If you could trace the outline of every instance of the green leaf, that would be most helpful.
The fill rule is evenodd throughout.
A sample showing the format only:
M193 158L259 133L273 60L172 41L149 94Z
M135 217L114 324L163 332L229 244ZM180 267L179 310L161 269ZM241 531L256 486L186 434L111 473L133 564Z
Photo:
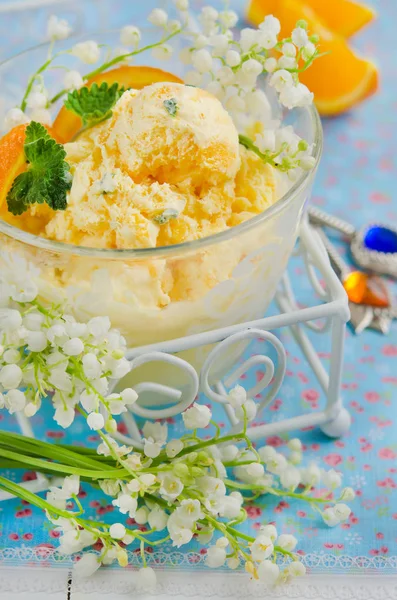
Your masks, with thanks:
M177 113L178 109L178 106L177 101L175 98L171 98L163 101L163 104L168 113L173 117L175 117Z
M19 215L26 211L29 206L35 203L46 203L55 210L64 210L67 206L67 192L71 186L71 179L68 163L64 161L66 154L63 145L57 143L48 133L44 126L39 123L33 121L27 126L24 148L25 158L28 163L28 169L16 177L7 196L8 210L15 215Z
M112 109L125 90L116 83L112 84L109 88L108 83L104 82L99 86L94 82L90 88L84 87L69 93L65 103L65 107L81 117L84 127L90 127L103 121L111 117L112 113Z

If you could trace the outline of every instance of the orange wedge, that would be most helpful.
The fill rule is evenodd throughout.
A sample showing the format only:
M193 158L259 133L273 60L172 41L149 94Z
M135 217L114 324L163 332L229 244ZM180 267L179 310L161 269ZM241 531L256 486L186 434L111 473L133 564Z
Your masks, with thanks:
M15 178L26 169L26 161L24 153L25 132L27 125L23 124L15 127L0 140L0 208L4 205L8 193Z
M313 9L316 13L323 21L325 25L335 33L347 38L356 33L375 18L376 12L366 5L350 0L304 0L305 4Z
M27 164L24 153L25 133L27 124L23 124L15 127L0 139L0 212L7 206L5 200L15 178L21 173L26 170ZM50 135L59 141L52 128L46 127Z
M374 19L376 15L375 11L371 8L363 4L350 0L302 0L304 4L314 10L317 16L327 28L331 30L335 33L347 38L358 32L362 28ZM273 14L279 4L279 0L252 0L248 10L249 14L248 17L251 22L258 25L263 19L262 15Z
M141 89L146 86L155 83L164 81L182 83L182 80L174 75L156 68L135 66L121 66L121 67L99 74L87 81L86 87L90 87L94 83L101 85L104 81L110 85L117 83L126 88ZM82 122L80 118L63 106L55 120L53 126L54 130L60 139L66 142L71 140L78 133L82 126Z
M289 37L297 21L301 19L307 21L310 33L320 35L319 49L321 53L328 53L312 63L309 69L300 75L300 80L314 93L316 106L322 115L335 115L348 110L375 92L378 87L378 75L376 67L373 63L358 56L354 51L350 49L345 39L341 36L328 29L312 8L305 3L298 0L251 0L247 16L249 21L255 24L259 24L269 12L280 19L282 28L280 37Z

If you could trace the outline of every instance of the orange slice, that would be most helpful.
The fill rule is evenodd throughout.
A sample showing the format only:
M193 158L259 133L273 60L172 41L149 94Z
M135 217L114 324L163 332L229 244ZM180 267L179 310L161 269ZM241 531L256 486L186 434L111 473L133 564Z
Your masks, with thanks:
M302 0L304 4L314 10L318 19L322 21L323 25L335 33L347 38L353 35L367 24L373 20L376 14L372 8L352 0ZM248 19L254 24L259 25L265 15L270 14L275 14L279 0L251 0L248 10Z
M375 18L376 14L374 10L367 6L351 0L332 0L332 2L325 0L304 0L305 4L311 7L323 21L325 25L335 33L347 38L356 33Z
M0 140L0 208L5 204L5 200L15 178L26 169L26 161L24 153L25 132L28 125L24 124L15 127Z
M86 87L90 87L94 83L101 85L104 81L110 85L116 82L128 89L128 88L139 89L151 84L164 81L171 82L183 83L181 79L174 75L156 68L135 66L121 66L121 67L99 74L87 81ZM65 142L70 140L78 133L82 126L82 122L80 118L63 106L55 120L53 126L54 130L60 139Z
M14 180L19 174L26 170L27 164L25 157L24 151L25 135L27 124L23 124L15 127L0 139L0 212L4 212L7 206L6 202L6 198ZM46 127L50 135L59 141L52 128Z
M320 37L319 49L321 53L328 53L312 63L309 69L300 75L300 79L314 93L316 106L322 115L335 115L346 111L375 92L378 87L378 75L376 66L371 62L360 57L350 49L345 39L327 28L310 6L297 0L251 0L247 16L249 21L255 24L260 23L269 11L280 20L282 29L279 37L289 37L297 21L303 19L307 21L310 34L317 33Z

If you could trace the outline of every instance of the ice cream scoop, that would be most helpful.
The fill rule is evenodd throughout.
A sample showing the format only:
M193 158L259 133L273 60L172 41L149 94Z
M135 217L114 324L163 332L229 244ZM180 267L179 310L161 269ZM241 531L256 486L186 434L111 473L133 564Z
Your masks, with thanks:
M149 176L158 181L173 184L186 182L194 186L209 186L218 185L235 177L240 166L238 133L230 116L218 99L206 91L199 88L176 83L155 83L138 92L133 90L127 91L120 100L115 110L108 137L104 142L108 148L119 154L121 163L135 181L141 181Z

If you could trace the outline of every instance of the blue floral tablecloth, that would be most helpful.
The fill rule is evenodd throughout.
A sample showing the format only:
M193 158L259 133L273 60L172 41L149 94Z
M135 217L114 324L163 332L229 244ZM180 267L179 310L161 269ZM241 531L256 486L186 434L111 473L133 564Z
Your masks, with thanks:
M387 338L368 330L358 337L348 330L342 386L345 404L353 417L351 432L344 439L330 440L316 430L298 432L305 445L305 460L317 460L321 466L343 471L345 484L356 489L357 498L352 505L353 511L347 523L336 529L328 529L304 504L263 498L250 508L246 529L255 530L263 520L275 521L280 529L297 535L305 562L315 570L397 572L397 346L397 327L395 323ZM360 226L370 220L397 223L397 202L395 195L397 164L397 64L394 51L397 8L395 0L372 0L379 13L379 19L352 41L356 47L379 64L382 82L379 93L349 114L324 121L325 151L314 189L313 203ZM77 28L97 29L105 23L110 27L133 21L140 3L117 0L84 1L64 3L34 11L0 13L0 58L37 42L42 34L46 17L53 12L71 19ZM0 503L0 558L8 562L49 563L55 560L51 550L57 546L57 534L38 510L17 500ZM289 352L287 375L279 395L263 416L265 421L279 420L306 410L316 409L324 401L318 385L290 334L281 330L280 335ZM83 421L77 421L74 427L64 433L41 413L31 420L36 434L53 442L75 443L86 439ZM170 547L157 556L157 561L186 566L202 562L204 550L192 543L189 549L176 552ZM93 515L112 518L113 508L107 497L99 497L84 484L81 496ZM0 428L17 430L15 419L0 413ZM321 337L317 340L325 365L329 359L329 342ZM277 446L285 444L286 435L265 440ZM311 290L308 283L301 291L303 299L310 300ZM243 1L235 0L230 4L242 14L244 5ZM302 287L299 266L294 266L293 273ZM261 377L261 371L250 374L253 380ZM169 425L180 431L179 420ZM145 12L157 2L146 2ZM0 8L12 3L0 0ZM259 352L258 348L251 346L251 352ZM17 480L16 474L4 473ZM15 9L23 0L13 3ZM93 435L89 442L97 443Z

